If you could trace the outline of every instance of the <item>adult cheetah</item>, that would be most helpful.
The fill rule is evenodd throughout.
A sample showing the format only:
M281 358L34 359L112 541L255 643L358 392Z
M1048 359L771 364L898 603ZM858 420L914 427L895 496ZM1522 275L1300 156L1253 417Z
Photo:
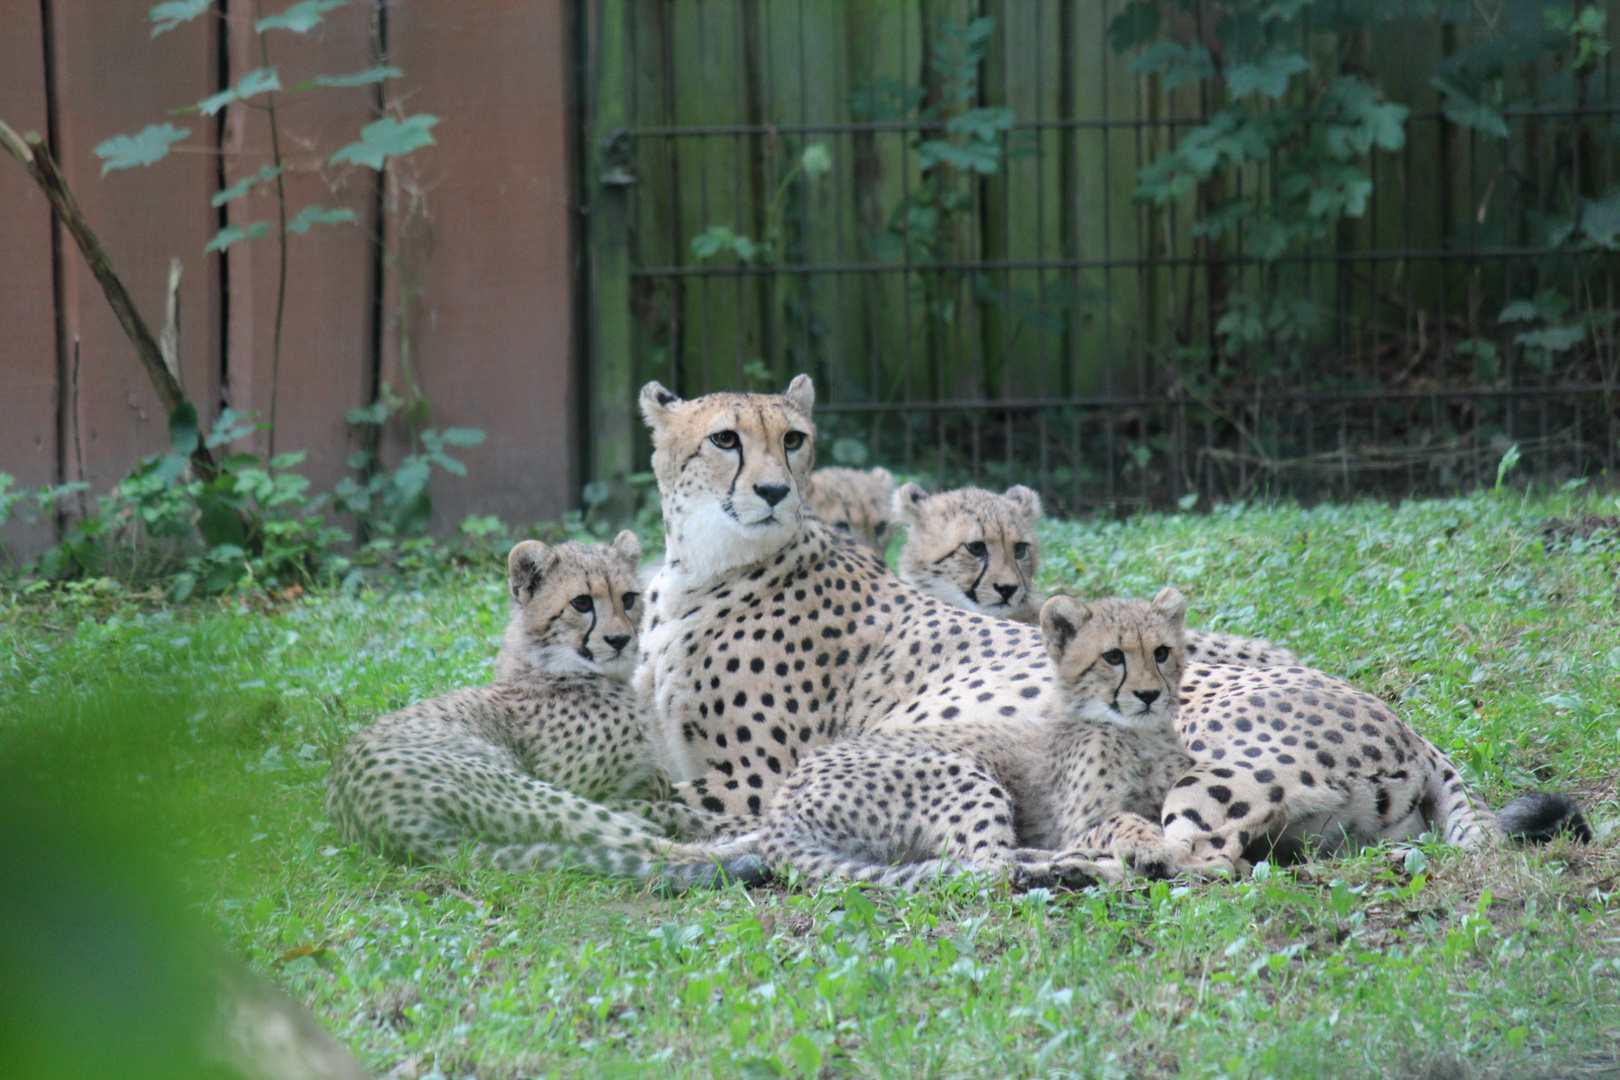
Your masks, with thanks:
M804 511L804 490L814 462L813 384L801 374L782 395L720 393L686 402L655 382L642 388L641 405L654 437L653 463L664 511L668 559L649 589L636 682L649 713L655 755L675 779L675 798L717 814L758 816L805 755L826 744L874 733L961 722L1015 729L1049 714L1059 704L1053 669L1035 628L954 608L898 580L869 549ZM1465 838L1500 834L1493 821L1476 826L1472 800L1451 798L1434 803L1448 834ZM1247 760L1250 747L1211 742L1203 724L1187 742L1197 767L1228 768L1233 754ZM1366 790L1360 759L1337 758L1311 779ZM1397 725L1411 739L1418 738L1387 710L1366 722ZM1290 678L1328 678L1301 668L1283 668ZM1409 767L1445 760L1437 750ZM1203 711L1195 702L1186 719L1202 721ZM1313 817L1310 824L1337 825L1338 819Z
M1044 597L1032 587L1039 565L1039 545L1035 528L1044 511L1037 493L1019 484L999 494L971 487L929 495L919 484L908 483L894 492L892 517L908 527L897 573L902 580L963 609L1031 623L1037 622ZM1187 628L1185 636L1188 661L1259 667L1296 665L1299 661L1292 652L1270 642L1238 635Z
M576 865L602 872L648 878L677 887L715 879L714 857L730 858L741 853L682 848L650 833L645 819L592 801L654 792L661 785L627 680L635 657L639 542L626 530L607 547L525 541L514 547L507 560L511 613L491 684L449 693L379 718L352 738L327 774L327 813L345 842L366 844L393 858L445 863L462 851L505 870L524 870ZM748 878L748 859L739 859L734 869Z

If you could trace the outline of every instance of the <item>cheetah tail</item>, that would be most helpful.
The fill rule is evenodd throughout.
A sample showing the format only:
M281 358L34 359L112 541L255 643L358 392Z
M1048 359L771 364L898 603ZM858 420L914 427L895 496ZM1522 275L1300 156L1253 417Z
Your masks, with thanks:
M509 872L572 869L645 881L664 893L681 894L692 888L720 888L737 881L747 886L758 885L768 878L764 865L748 843L710 846L661 844L642 846L609 846L542 842L523 844L477 844L469 850L474 859Z
M1485 847L1501 837L1503 830L1488 807L1466 783L1458 770L1442 753L1434 749L1435 759L1428 783L1428 802L1437 809L1428 824L1442 828L1445 843L1461 848L1472 849Z
M1544 843L1561 834L1568 834L1583 843L1592 843L1594 834L1579 805L1571 796L1561 793L1532 792L1519 796L1496 813L1500 825L1510 838L1525 842Z
M821 845L800 841L779 843L767 853L772 870L782 874L790 867L797 870L812 887L833 880L862 883L909 892L915 891L925 883L985 871L970 864L959 864L944 858L895 864L882 864L851 857L846 853Z

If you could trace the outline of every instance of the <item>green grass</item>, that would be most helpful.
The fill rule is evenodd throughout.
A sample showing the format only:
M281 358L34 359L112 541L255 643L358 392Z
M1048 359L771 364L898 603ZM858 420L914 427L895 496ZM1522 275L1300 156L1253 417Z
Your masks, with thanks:
M1527 786L1580 792L1604 838L1596 845L1468 855L1432 846L1403 859L1379 851L1241 882L1106 889L1083 895L1018 897L965 882L912 898L834 888L815 896L777 887L664 899L591 877L400 869L338 844L321 807L324 767L349 733L377 713L488 676L503 612L499 582L467 579L413 591L321 596L265 610L228 602L169 609L90 589L6 598L0 638L0 738L48 725L87 727L135 701L158 758L92 755L62 769L124 768L130 799L164 831L157 863L235 953L311 1008L373 1070L407 1076L1275 1076L1494 1076L1615 1055L1620 1039L1620 836L1613 831L1620 760L1620 550L1597 544L1544 551L1538 527L1548 515L1614 511L1611 499L1572 494L1526 500L1498 495L1389 507L1251 508L1110 524L1051 523L1043 532L1043 585L1077 592L1146 595L1168 581L1188 592L1194 625L1265 635L1382 696L1452 755L1495 805Z

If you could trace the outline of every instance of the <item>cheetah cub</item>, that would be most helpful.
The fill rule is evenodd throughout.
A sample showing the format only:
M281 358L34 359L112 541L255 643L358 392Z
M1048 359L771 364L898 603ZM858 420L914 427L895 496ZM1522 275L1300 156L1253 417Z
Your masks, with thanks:
M452 692L380 718L353 736L327 775L327 813L345 842L366 844L391 857L444 863L470 844L473 856L508 871L571 866L658 880L677 887L711 880L716 869L709 852L683 849L648 832L645 821L591 801L640 793L659 782L628 680L635 658L639 541L625 530L607 547L568 542L552 548L531 539L514 547L508 560L511 613L491 684ZM727 858L724 844L712 851Z
M1059 687L1047 717L1016 726L979 722L928 725L840 742L807 759L778 791L760 831L761 853L773 868L793 867L813 883L836 877L908 889L940 876L1011 871L1022 885L1049 881L1074 886L1119 878L1125 869L1157 877L1174 873L1174 859L1156 822L1165 793L1193 761L1178 741L1175 721L1183 648L1184 598L1168 587L1151 602L1107 598L1090 604L1055 596L1041 610L1041 625Z
M1035 528L1043 513L1038 494L1019 484L1000 494L969 488L931 495L915 483L909 483L894 492L892 518L907 526L907 539L901 553L898 577L947 603L972 611L1028 623L1037 622L1043 598L1032 587L1040 561ZM1188 661L1260 667L1297 665L1298 660L1290 651L1261 639L1190 629L1185 634Z
M879 467L866 471L837 467L815 469L811 474L805 509L840 530L848 532L881 555L887 548L893 480L888 470Z

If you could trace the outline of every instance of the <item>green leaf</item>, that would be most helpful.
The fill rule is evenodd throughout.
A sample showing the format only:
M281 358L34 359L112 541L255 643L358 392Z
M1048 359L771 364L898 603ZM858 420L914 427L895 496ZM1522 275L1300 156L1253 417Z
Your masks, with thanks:
M386 402L379 400L366 407L352 408L346 411L345 418L348 423L357 425L364 424L381 425L388 419L388 408Z
M450 428L441 433L441 438L444 443L455 446L468 447L479 445L485 441L486 435L482 429L472 428Z
M235 243L242 240L261 238L269 233L270 225L269 221L255 221L245 228L233 225L221 229L205 247L205 252L219 251L223 252Z
M810 1078L819 1077L823 1059L822 1051L804 1034L796 1034L786 1043L780 1056L790 1063L803 1075Z
M989 142L1012 127L1015 117L1013 110L1000 107L987 107L968 110L950 119L945 130L952 134L966 134L973 138Z
M1157 36L1160 25L1160 12L1157 4L1141 0L1131 0L1122 11L1110 21L1108 32L1111 47L1116 54L1124 52Z
M264 165L258 173L245 177L232 186L217 193L211 198L211 206L218 207L247 194L255 184L271 182L284 171L278 166Z
M333 224L355 221L357 216L351 209L343 208L327 210L318 204L303 209L286 227L288 232L301 235L306 234L314 224Z
M1141 73L1163 72L1163 89L1168 92L1182 83L1211 77L1215 71L1211 53L1200 44L1189 49L1174 41L1162 40L1143 51L1128 67L1132 72Z
M194 404L189 401L184 401L170 414L168 423L171 447L177 454L189 455L195 451L199 442L199 424L197 411Z
M255 32L261 34L270 29L283 29L298 33L305 33L321 23L326 12L344 5L347 0L304 0L285 9L282 13L258 20L254 25Z
M1343 161L1366 155L1375 146L1388 151L1400 150L1405 144L1404 123L1410 111L1405 105L1381 101L1377 88L1364 80L1353 76L1343 76L1336 80L1322 98L1321 107L1327 119L1326 142L1329 153Z
M1274 53L1267 54L1256 62L1245 64L1229 70L1226 75L1227 88L1235 99L1257 91L1275 100L1285 95L1291 76L1310 70L1308 60L1297 54Z
M1551 326L1541 329L1519 333L1514 338L1515 343L1552 352L1566 352L1587 337L1587 329L1581 326Z
M429 130L440 121L437 117L427 114L417 114L401 121L388 117L363 127L360 140L340 149L330 157L329 163L334 165L347 161L381 170L387 157L404 155L422 147L436 144Z
M926 171L940 164L944 164L963 171L969 171L988 175L999 171L1000 146L974 139L962 146L945 140L925 140L919 146L919 168Z
M211 6L213 0L170 0L170 2L159 3L149 11L149 18L156 24L149 35L154 38L183 24L193 20L207 11Z
M352 74L335 76L325 75L318 75L309 80L296 84L294 89L331 88L348 88L371 84L403 76L403 71L390 65L383 65Z
M1612 250L1620 246L1620 201L1620 187L1611 187L1600 200L1584 202L1580 217L1580 229L1587 239L1600 247Z
M1542 315L1536 304L1527 300L1514 300L1505 305L1498 316L1498 322L1503 323L1519 321L1533 321Z
M104 176L111 170L151 165L167 156L173 144L190 136L191 128L175 128L170 122L160 125L151 125L135 136L120 135L107 140L96 147L94 152L105 161L100 175Z
M238 100L245 100L258 94L280 90L279 77L274 68L261 68L250 72L244 76L235 88L222 91L203 100L196 107L202 114L211 116L227 105Z
M1509 130L1505 120L1496 110L1473 98L1449 80L1442 76L1435 76L1430 83L1443 93L1442 110L1447 119L1457 125L1478 130L1503 139L1508 136Z

